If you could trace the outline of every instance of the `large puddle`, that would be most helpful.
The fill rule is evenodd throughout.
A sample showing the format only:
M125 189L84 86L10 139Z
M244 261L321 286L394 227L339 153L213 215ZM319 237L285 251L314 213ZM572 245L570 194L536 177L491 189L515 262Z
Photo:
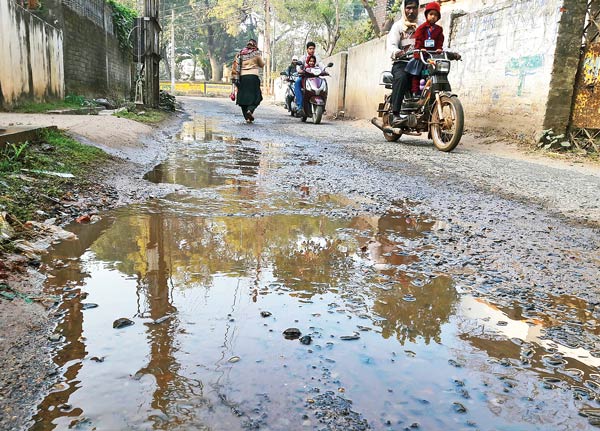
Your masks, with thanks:
M552 326L552 316L531 316L517 307L501 309L460 291L451 278L422 259L427 237L435 232L437 222L411 214L409 205L398 205L385 214L337 218L327 214L335 209L361 206L343 196L324 195L304 187L282 194L269 181L269 172L291 162L279 148L216 134L208 122L199 119L185 126L180 138L190 144L147 174L147 180L183 185L178 193L108 214L97 224L72 227L80 239L58 245L44 263L49 275L47 290L65 299L57 312L64 316L56 331L63 337L56 345L54 361L60 366L61 380L39 406L32 429L146 430L239 429L292 430L424 429L429 430L489 429L500 430L585 429L596 419L596 398L600 391L599 359L580 347L554 344L543 338L543 329ZM571 313L576 307L583 322L594 320L574 298L547 298ZM134 325L115 330L112 323L119 318L130 318Z

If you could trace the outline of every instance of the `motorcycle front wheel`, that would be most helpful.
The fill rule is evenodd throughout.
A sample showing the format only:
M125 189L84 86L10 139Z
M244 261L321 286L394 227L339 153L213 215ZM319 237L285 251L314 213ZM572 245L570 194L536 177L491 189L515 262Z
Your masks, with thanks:
M433 109L431 120L431 135L434 144L437 149L444 152L449 152L456 148L462 137L464 128L464 112L461 103L457 97L441 96L440 99L443 118L441 120L437 102Z
M314 106L313 109L313 120L314 124L320 124L321 122L324 111L324 107L320 105L318 106Z

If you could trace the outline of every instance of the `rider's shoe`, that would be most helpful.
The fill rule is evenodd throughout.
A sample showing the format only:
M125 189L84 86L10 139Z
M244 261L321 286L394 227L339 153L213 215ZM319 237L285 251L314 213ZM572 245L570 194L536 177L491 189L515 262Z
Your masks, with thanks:
M246 119L248 123L252 123L254 121L254 117L252 112L251 111L247 111L246 114Z
M301 108L301 109L297 111L299 117L303 117L305 116L305 112L303 108Z
M406 124L408 119L408 115L397 115L399 116L394 115L392 118L391 125L394 127L402 126Z

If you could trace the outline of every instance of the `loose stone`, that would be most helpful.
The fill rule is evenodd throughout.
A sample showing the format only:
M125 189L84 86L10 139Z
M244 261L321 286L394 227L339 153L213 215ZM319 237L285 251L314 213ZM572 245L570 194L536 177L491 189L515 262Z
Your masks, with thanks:
M134 323L133 321L127 318L119 318L113 322L113 328L118 329L133 325Z

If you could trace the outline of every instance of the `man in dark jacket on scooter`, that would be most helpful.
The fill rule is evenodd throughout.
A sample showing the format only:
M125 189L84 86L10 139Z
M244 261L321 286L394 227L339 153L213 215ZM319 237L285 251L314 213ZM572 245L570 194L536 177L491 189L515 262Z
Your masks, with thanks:
M405 67L409 60L405 55L407 51L414 49L415 40L414 34L418 25L418 18L419 0L404 0L403 17L394 23L387 37L387 52L393 62L392 72L393 76L392 95L392 107L393 113L392 126L400 125L404 120L400 114L403 99L410 86L410 77L405 71Z

